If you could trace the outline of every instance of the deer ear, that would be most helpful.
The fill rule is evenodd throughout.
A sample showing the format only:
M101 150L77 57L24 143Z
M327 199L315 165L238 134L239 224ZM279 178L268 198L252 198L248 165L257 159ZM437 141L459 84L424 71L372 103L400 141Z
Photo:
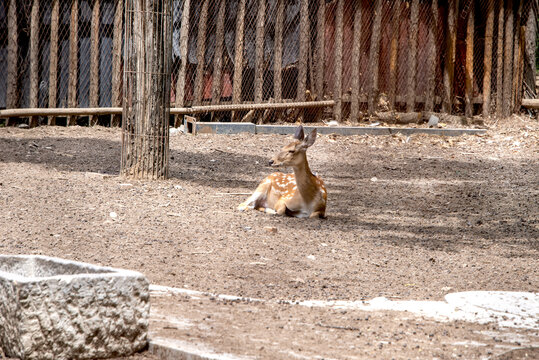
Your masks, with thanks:
M306 136L303 142L303 146L307 148L313 145L316 140L317 134L317 130L315 127L310 134Z
M304 138L304 133L303 126L301 125L299 126L298 126L295 132L294 138L300 141L302 141Z

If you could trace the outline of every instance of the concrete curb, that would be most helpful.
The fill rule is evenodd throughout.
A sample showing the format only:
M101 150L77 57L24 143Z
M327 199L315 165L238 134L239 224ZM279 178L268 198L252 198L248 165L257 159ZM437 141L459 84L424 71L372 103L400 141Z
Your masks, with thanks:
M195 344L173 339L156 338L154 339L150 339L148 349L149 353L153 354L159 357L159 359L166 360L175 360L179 359L192 360L246 360L253 359L250 357L243 357L225 353L218 353L211 350L200 347Z
M419 318L425 318L440 322L462 321L470 323L483 324L494 323L503 328L515 328L537 330L539 325L536 321L539 310L539 293L492 291L469 291L465 292L446 294L443 301L420 300L392 300L382 297L375 298L366 301L360 300L355 301L337 300L333 301L315 300L296 301L288 300L278 300L278 303L284 303L297 306L314 307L329 309L371 311L375 312L390 311L404 312L415 315ZM150 333L149 347L148 351L163 360L182 359L205 360L247 360L253 357L220 352L210 348L207 344L191 342L184 340L154 336ZM196 299L213 297L224 300L251 301L258 303L275 303L275 300L268 300L247 298L228 295L220 295L193 290L155 285L150 285L151 296L160 296L181 295Z
M423 134L445 136L477 135L485 134L488 130L484 129L449 129L427 128L410 128L388 127L362 127L348 126L326 127L322 126L316 128L320 134L328 135L329 134L337 134L345 136L356 135L390 135L399 133L404 135L419 134ZM273 134L288 135L294 133L296 126L278 125L257 125L250 123L240 123L198 122L196 128L196 133L225 134L237 134L241 133L262 134ZM304 130L309 131L315 128L315 127L306 125Z

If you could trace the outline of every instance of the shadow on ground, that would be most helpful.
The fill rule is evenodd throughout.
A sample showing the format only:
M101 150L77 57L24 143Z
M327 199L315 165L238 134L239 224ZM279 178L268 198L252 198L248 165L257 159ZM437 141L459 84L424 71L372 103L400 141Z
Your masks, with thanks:
M539 250L539 193L534 169L539 167L538 162L504 162L470 158L465 161L437 159L423 159L419 156L402 160L387 154L373 154L369 149L361 148L345 162L335 159L317 164L323 169L329 194L328 220L320 222L288 219L285 224L291 229L327 230L331 228L346 232L374 231L379 233L379 240L399 246L417 246L451 252L456 251L463 245L479 248L515 241L531 249ZM120 169L120 142L100 139L51 137L47 138L0 138L0 162L24 162L41 165L61 171L92 172L117 175ZM172 149L170 153L170 178L223 191L252 191L263 177L273 171L265 166L267 158L260 156L208 148L205 152ZM400 218L397 223L392 218Z

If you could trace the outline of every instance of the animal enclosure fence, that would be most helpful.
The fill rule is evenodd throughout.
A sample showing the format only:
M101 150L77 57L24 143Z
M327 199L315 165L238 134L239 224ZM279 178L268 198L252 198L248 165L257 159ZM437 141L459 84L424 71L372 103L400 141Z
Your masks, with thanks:
M523 95L535 98L535 62L538 8L536 0L201 0L172 0L172 41L171 114L212 113L217 120L230 116L235 120L268 122L275 118L295 120L299 117L307 121L319 118L323 109L337 120L357 121L381 111L392 110L402 112L433 111L470 116L475 114L507 116L519 108ZM81 115L89 115L89 123L97 123L99 114L112 114L111 122L118 125L122 107L124 2L116 0L0 0L0 110L0 117L23 116L36 123L38 116L48 116L48 123L53 124L57 115L65 115L68 124L76 123Z

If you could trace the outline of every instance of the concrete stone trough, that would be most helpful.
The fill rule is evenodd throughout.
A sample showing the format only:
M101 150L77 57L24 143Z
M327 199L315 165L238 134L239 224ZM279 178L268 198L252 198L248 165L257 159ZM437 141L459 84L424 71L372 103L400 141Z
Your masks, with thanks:
M44 256L22 256L0 255L0 346L6 356L24 359L85 359L115 357L129 355L147 346L147 337L149 318L149 283L143 275L137 272L99 266Z

